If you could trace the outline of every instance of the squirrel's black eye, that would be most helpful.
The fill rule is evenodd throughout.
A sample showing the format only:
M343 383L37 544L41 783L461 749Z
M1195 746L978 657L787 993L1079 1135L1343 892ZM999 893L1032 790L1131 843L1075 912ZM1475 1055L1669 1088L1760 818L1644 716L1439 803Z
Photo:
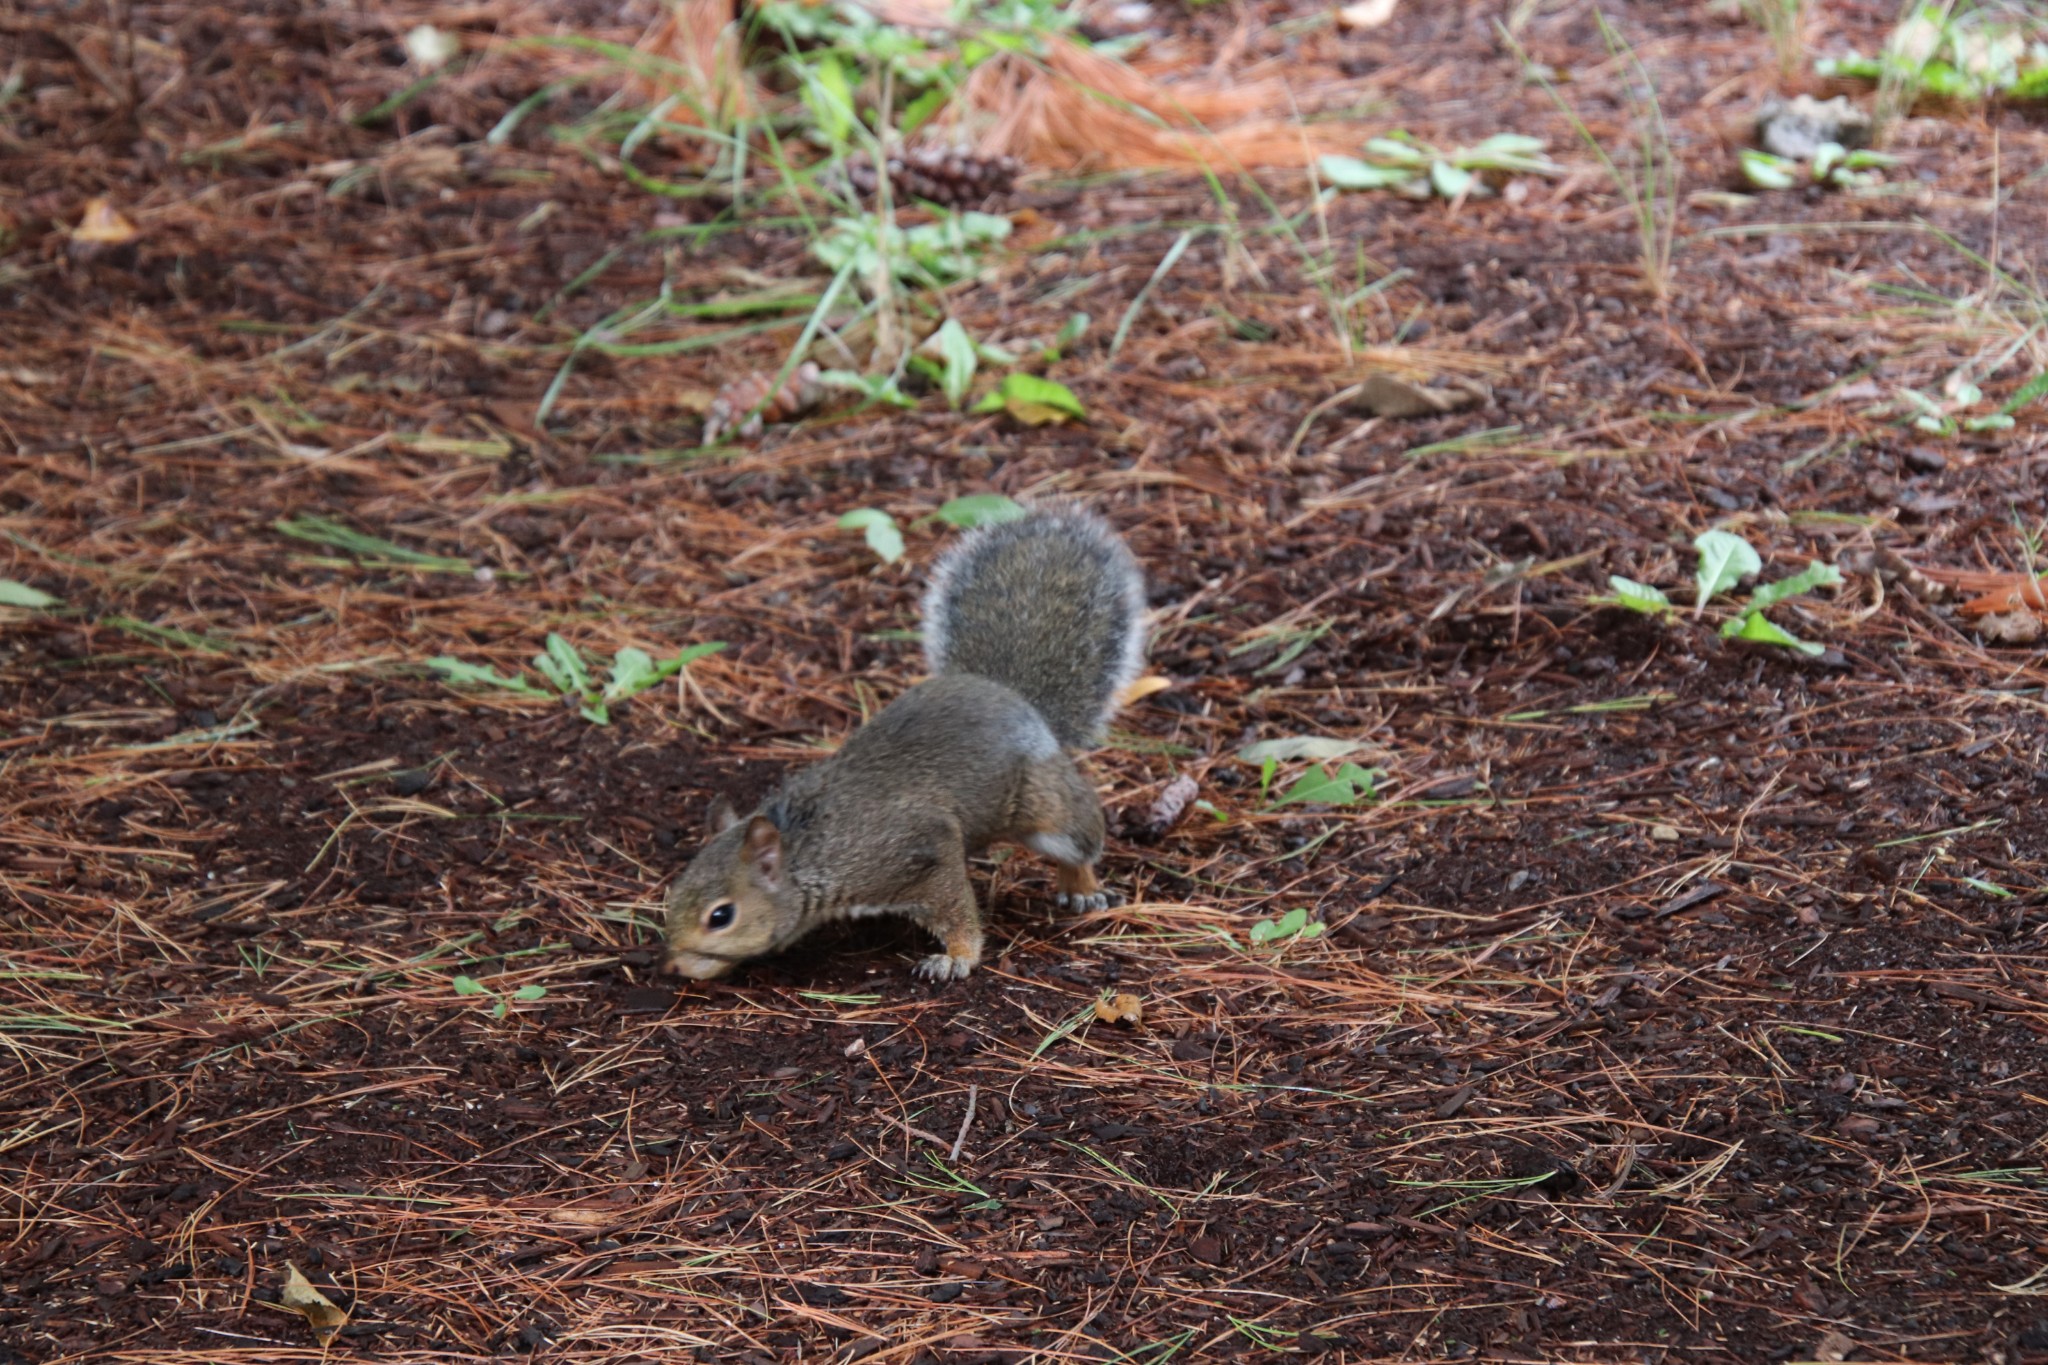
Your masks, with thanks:
M705 927L709 930L721 930L731 926L736 916L736 908L732 902L721 902L710 909L705 918Z

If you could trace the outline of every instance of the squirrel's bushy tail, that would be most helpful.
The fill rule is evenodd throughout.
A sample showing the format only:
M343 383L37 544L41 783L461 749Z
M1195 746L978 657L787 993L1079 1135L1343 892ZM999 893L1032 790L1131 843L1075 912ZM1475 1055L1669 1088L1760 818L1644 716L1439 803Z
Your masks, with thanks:
M1143 662L1145 601L1141 571L1130 551L1105 521L1076 507L1034 508L1023 518L978 528L939 559L924 600L924 644L932 673L968 673L998 681L1026 697L1063 744L1078 749L1093 744Z

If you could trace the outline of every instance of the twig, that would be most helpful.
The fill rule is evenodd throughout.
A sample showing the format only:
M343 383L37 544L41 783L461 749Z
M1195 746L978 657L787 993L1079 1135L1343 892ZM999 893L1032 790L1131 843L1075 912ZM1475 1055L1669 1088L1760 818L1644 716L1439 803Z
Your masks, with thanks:
M969 1088L967 1108L958 1132L949 1152L948 1159L949 1163L959 1159L966 1137L975 1115L978 1096L978 1085L971 1084Z

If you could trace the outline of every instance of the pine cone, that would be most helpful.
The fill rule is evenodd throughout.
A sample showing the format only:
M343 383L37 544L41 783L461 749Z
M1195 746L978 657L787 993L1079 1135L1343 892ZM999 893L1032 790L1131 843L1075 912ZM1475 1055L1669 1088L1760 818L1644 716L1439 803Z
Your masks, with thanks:
M702 442L709 446L734 427L743 439L760 435L766 421L783 422L802 416L816 406L823 395L819 364L806 362L798 366L778 390L774 388L777 371L757 371L727 382L717 393L706 416Z
M1011 190L1023 164L1010 156L984 156L962 149L935 144L891 151L884 165L894 194L924 200L951 208L969 208L983 203L989 196ZM847 178L862 196L872 196L878 188L878 177L871 159L864 155L848 159Z

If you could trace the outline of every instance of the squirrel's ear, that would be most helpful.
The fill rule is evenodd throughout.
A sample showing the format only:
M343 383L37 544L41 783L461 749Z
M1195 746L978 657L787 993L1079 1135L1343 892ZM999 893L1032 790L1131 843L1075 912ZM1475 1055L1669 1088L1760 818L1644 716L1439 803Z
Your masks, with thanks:
M748 826L744 842L745 856L761 880L772 887L778 878L782 854L782 843L779 831L766 817L755 816Z
M715 837L739 822L739 816L730 800L722 795L715 799L707 811L706 820L707 835Z

